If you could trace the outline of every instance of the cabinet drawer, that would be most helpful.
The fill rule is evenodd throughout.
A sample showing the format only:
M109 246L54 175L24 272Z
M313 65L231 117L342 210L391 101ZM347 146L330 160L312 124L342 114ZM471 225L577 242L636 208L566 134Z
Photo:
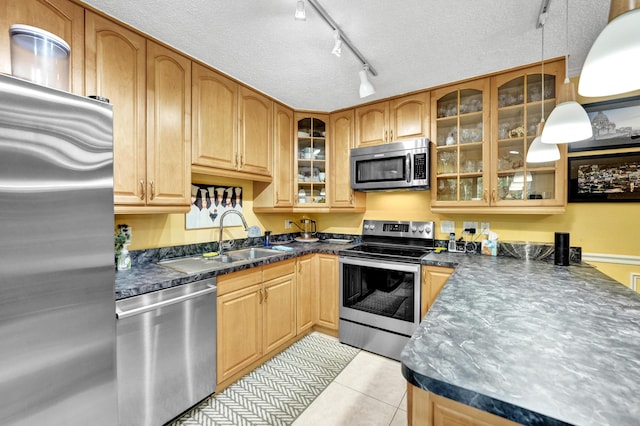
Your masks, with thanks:
M295 273L296 259L290 259L288 260L282 261L272 264L264 266L263 273L263 280L266 281L286 275Z
M260 266L224 275L217 277L218 296L222 295L244 288L257 284L261 284L263 280L263 267Z

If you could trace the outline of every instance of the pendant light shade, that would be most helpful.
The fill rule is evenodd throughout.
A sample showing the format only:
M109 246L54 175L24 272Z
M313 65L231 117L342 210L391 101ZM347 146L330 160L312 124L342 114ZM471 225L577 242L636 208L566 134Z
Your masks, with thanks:
M610 96L640 89L640 36L640 1L634 0L611 0L610 22L599 35L589 51L583 66L580 78L578 90L580 95L590 97Z
M360 82L359 93L360 98L362 98L375 94L375 89L373 85L369 82L367 74L368 72L368 66L365 65L363 69L359 73Z
M538 125L537 135L532 142L527 152L526 161L529 163L539 163L556 161L560 159L560 152L556 144L546 144L542 143L541 138L542 129L544 125L544 119Z
M541 135L541 142L547 144L552 144L569 143L584 140L592 137L593 132L590 120L585 110L576 100L574 84L570 82L568 75L569 45L569 0L566 0L566 16L565 28L566 34L565 79L558 98L558 104L552 111L547 120Z
M541 135L541 142L545 144L554 144L575 142L591 138L593 134L592 126L589 118L586 112L582 106L574 100L559 103L553 110L547 120Z

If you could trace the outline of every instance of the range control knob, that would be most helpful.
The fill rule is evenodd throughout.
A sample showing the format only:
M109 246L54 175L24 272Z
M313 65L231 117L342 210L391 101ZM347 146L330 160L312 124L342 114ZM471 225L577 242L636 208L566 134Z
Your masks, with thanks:
M416 226L412 226L411 230L415 233L417 230Z
M425 233L430 234L431 232L431 227L427 225L426 227L425 225Z
M418 229L418 230L420 233L424 232L424 227L420 226Z

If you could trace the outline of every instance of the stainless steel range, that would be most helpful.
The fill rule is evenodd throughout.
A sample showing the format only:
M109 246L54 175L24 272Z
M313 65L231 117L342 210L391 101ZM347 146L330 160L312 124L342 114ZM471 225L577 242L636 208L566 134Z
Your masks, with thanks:
M364 220L362 235L362 244L339 252L340 269L339 274L340 279L339 336L341 342L398 360L402 349L420 321L421 258L434 249L434 222Z

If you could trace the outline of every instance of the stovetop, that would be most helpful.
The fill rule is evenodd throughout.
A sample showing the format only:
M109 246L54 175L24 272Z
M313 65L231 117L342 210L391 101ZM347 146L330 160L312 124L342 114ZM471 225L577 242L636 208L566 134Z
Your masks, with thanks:
M434 240L435 222L392 221L365 220L363 224L362 244L352 248L339 251L339 256L400 261L414 263L418 263L423 256L434 250Z

